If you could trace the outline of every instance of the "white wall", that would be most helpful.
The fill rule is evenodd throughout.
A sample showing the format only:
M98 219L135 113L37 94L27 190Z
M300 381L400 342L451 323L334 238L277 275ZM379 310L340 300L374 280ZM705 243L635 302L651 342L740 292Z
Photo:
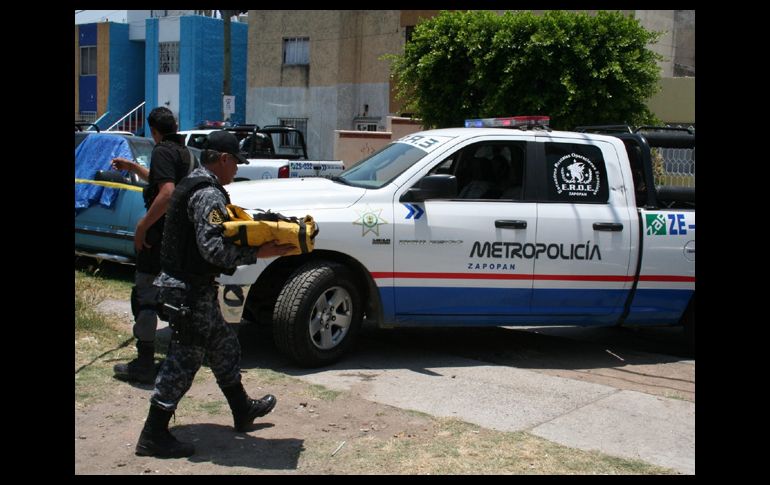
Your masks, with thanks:
M180 79L179 74L158 74L158 84L157 100L158 106L166 106L172 111L177 119L179 119L179 85ZM159 19L158 30L158 42L176 42L180 40L180 17L166 17Z
M127 10L127 22L129 25L129 40L138 41L146 41L146 25L145 20L150 17L150 10Z
M634 15L646 29L652 31L663 32L657 43L648 46L651 50L660 54L665 58L657 63L661 68L661 77L669 77L673 76L674 55L676 51L676 47L674 39L674 30L675 26L674 22L675 10L637 10Z
M180 17L165 17L159 19L158 42L172 42L180 40Z
M345 84L327 87L286 87L250 88L247 92L246 122L261 125L279 124L279 118L308 118L307 148L309 159L334 159L335 130L346 129L354 129L353 118L363 114L363 104L369 104L368 116L381 116L378 125L385 126L388 106L388 84L384 83L359 85Z

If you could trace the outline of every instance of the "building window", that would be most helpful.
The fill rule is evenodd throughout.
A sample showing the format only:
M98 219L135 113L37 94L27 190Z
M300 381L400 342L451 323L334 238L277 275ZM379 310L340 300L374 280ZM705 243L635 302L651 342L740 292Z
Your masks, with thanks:
M159 43L159 74L179 74L179 42L165 42L163 43Z
M97 53L96 46L80 47L80 75L84 76L97 75Z
M150 17L153 18L158 18L167 17L168 15L168 10L151 10L150 13Z
M93 123L96 121L97 117L97 112L95 111L80 111L78 120L82 122L89 123Z
M283 38L283 65L309 65L309 37L296 37L292 38Z
M304 139L307 139L307 118L281 118L279 121L281 126L293 127L302 133ZM287 147L298 148L302 146L295 133L281 134L281 147Z
M369 131L374 132L378 131L378 127L381 117L371 116L368 115L369 105L365 103L364 108L364 115L360 116L355 116L352 121L354 126L355 130L362 131Z
M413 26L406 26L405 29L405 40L407 43L411 41L415 27Z

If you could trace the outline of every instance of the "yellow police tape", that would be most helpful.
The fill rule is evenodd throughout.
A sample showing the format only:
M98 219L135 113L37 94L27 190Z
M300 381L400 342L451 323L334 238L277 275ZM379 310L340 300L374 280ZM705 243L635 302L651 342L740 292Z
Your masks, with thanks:
M99 181L83 179L79 179L75 178L75 183L81 183L86 184L99 185L111 188L135 191L142 192L144 188L140 187L126 184L111 182Z

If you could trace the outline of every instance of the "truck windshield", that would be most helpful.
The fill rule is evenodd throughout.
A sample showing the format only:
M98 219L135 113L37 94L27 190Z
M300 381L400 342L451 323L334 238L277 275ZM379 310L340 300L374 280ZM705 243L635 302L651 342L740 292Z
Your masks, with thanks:
M343 172L335 179L345 184L365 188L379 189L391 181L416 162L425 156L427 152L414 146L403 143L392 143L362 160Z

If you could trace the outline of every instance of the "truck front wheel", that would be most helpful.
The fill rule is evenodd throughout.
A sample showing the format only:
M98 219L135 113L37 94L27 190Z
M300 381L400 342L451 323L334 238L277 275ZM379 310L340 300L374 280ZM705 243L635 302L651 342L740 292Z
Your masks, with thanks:
M330 364L340 358L352 344L356 337L361 324L363 310L360 295L351 275L343 266L328 262L312 262L300 267L289 277L277 298L273 315L273 332L276 345L301 366L314 367Z

